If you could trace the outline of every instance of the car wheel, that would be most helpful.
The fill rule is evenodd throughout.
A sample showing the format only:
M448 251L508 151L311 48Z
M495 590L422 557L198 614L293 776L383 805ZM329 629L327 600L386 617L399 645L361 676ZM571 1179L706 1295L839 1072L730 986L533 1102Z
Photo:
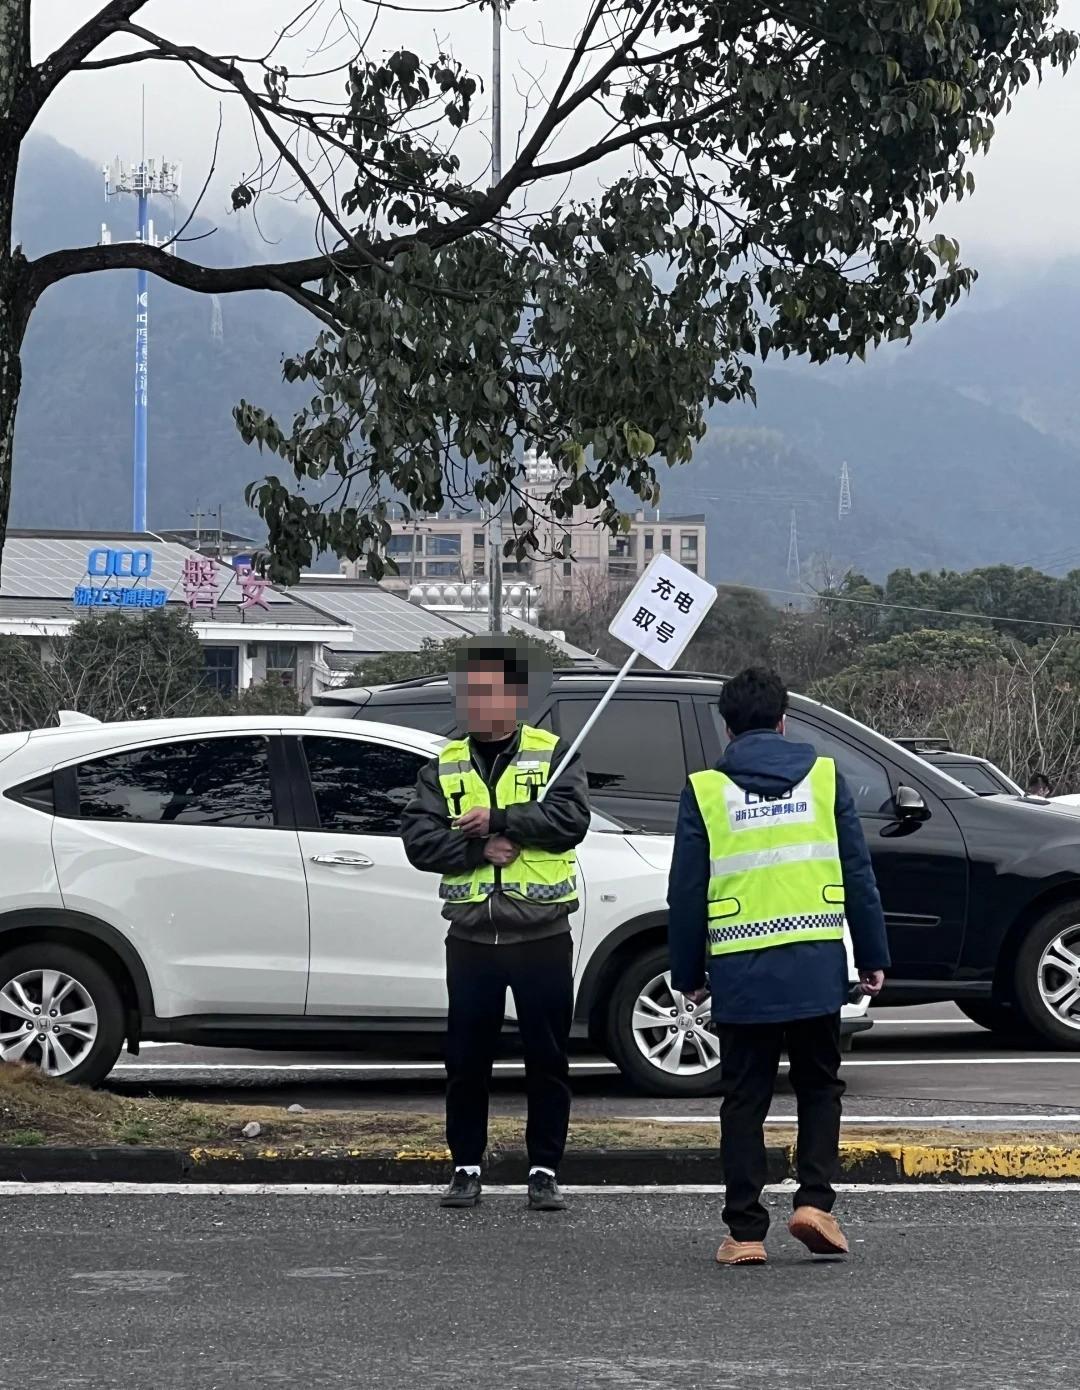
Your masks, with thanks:
M1060 1047L1080 1050L1080 904L1070 904L1051 911L1030 929L1017 956L1015 981L1018 1006L1023 1017L1043 1038Z
M717 1093L720 1083L719 1039L710 1031L711 1007L709 999L695 1009L689 1006L682 995L672 991L666 948L656 947L630 959L617 980L608 1008L608 1052L634 1088L655 1096L699 1096Z
M1030 1039L1031 1029L1025 1017L1014 1006L990 1001L965 1001L957 1000L956 1005L969 1020L993 1033L1003 1037L1015 1037L1021 1040L1026 1034Z
M117 987L102 966L81 951L61 944L44 942L38 945L23 946L0 956L0 1061L27 1063L72 1084L97 1085L110 1072L122 1048L125 1033L123 1004Z

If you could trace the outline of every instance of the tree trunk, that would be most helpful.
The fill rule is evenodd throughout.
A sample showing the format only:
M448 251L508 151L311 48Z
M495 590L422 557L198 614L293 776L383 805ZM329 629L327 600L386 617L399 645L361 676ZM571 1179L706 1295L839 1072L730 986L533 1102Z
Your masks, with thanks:
M15 418L21 384L21 351L29 309L25 281L25 262L19 249L12 246L12 225L15 183L24 126L15 105L28 88L30 65L29 30L30 0L0 0L0 559L3 552L11 496L12 458Z

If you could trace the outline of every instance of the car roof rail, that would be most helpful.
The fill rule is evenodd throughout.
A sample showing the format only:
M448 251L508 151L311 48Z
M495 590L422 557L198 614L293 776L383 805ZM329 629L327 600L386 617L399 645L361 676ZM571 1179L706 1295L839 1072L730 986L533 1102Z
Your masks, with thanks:
M725 675L713 672L679 671L666 671L659 669L634 668L628 675L633 679L643 678L659 680L688 680L721 684L729 678ZM595 664L554 667L552 674L555 678L594 679L611 679L618 673L614 666L598 659ZM444 672L389 682L366 688L372 691L399 691L411 689L421 689L446 682L449 672ZM328 693L330 697L345 693L340 689Z
M892 741L909 751L916 752L954 752L951 742L948 738L932 737L905 736L903 737L894 737Z

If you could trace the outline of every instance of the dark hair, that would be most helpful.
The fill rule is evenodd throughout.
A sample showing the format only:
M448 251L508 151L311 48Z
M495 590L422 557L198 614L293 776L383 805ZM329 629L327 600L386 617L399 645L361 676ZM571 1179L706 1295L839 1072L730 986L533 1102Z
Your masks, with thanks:
M759 666L745 669L725 684L719 699L719 711L728 729L736 736L752 730L775 730L788 710L788 693L781 679L774 671Z
M1046 774L1040 771L1034 771L1029 778L1029 788L1033 788L1037 785L1044 786L1048 791L1051 786L1050 780Z
M479 645L466 648L463 665L465 670L487 667L501 667L504 682L509 686L520 687L528 685L529 673L527 659L522 651L513 646L492 646Z

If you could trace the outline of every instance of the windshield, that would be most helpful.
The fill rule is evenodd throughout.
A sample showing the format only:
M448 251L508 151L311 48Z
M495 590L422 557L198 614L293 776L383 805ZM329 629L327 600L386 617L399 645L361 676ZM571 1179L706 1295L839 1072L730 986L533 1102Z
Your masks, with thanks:
M625 834L632 830L632 827L594 808L590 808L591 815L590 822L590 829L596 832Z
M1008 791L1007 787L997 780L985 769L976 764L947 764L945 768L953 777L980 795L996 795Z
M949 762L944 765L943 770L981 796L996 795L1024 795L1022 788L1012 781L1005 773L995 766L979 762Z

